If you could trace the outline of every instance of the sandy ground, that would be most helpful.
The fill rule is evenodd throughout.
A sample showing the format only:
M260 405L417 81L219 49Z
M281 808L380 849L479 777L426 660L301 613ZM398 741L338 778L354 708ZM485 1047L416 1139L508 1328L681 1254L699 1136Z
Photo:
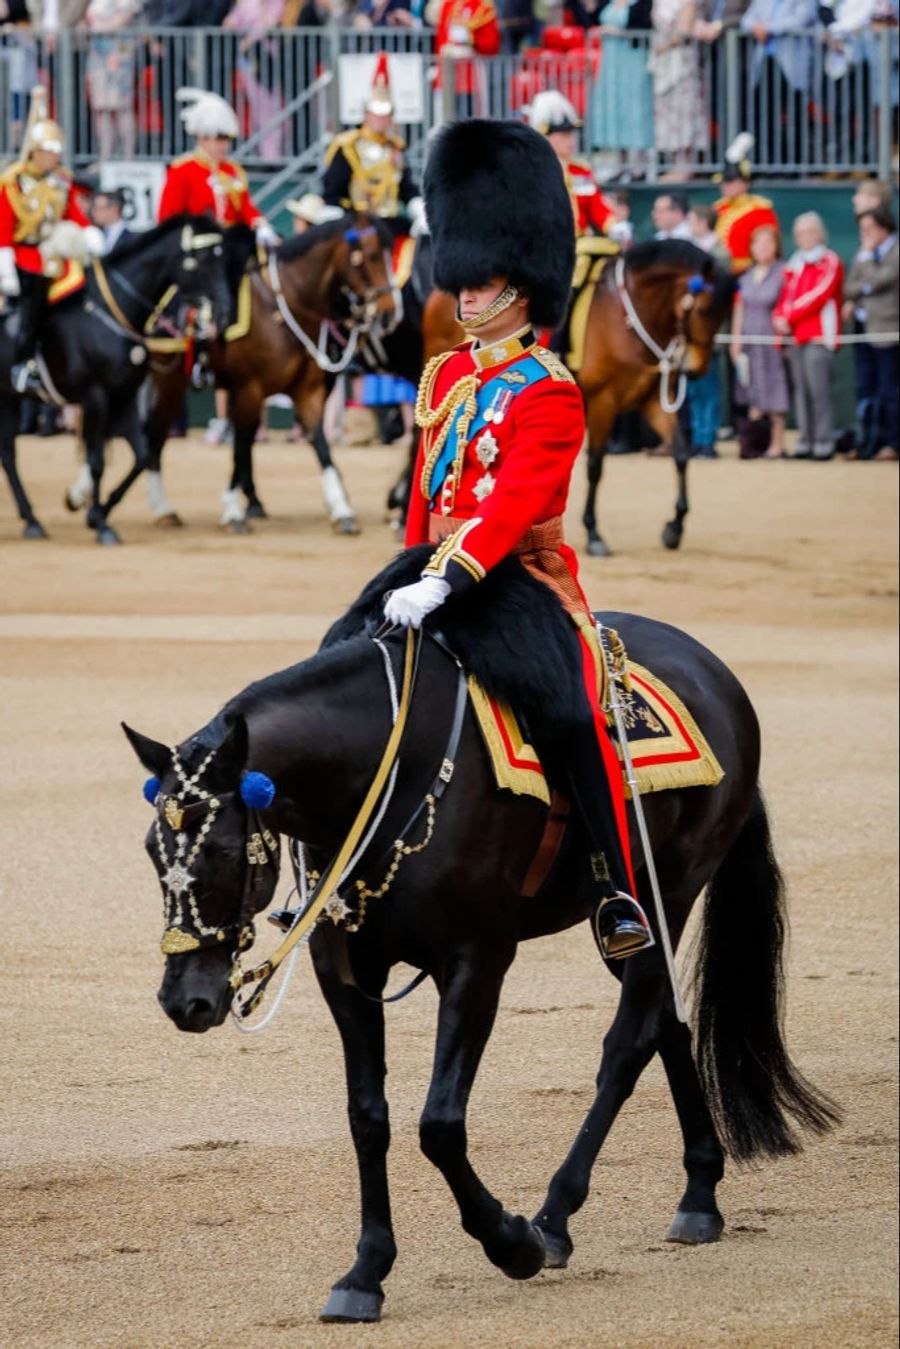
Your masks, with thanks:
M104 551L60 504L72 447L58 440L21 443L23 468L53 540L27 545L0 488L0 867L5 975L0 1066L0 1343L12 1346L403 1346L880 1346L896 1343L897 473L890 465L700 463L693 473L694 508L683 552L666 555L656 541L673 496L670 466L636 457L611 462L604 490L606 532L617 557L584 563L585 586L595 603L642 611L684 626L730 662L747 685L765 728L764 780L793 903L788 1017L791 1047L803 1070L845 1105L845 1126L795 1160L727 1174L719 1196L729 1226L720 1245L690 1251L662 1241L682 1188L679 1134L660 1069L651 1065L600 1159L591 1198L573 1224L573 1264L522 1286L505 1281L461 1231L449 1193L417 1149L416 1126L429 1071L436 999L429 988L388 1012L393 1192L399 1251L380 1327L320 1327L314 1319L332 1281L347 1269L356 1237L356 1186L336 1034L304 964L279 1019L263 1037L238 1038L228 1026L201 1038L179 1035L158 1009L160 897L141 843L148 821L139 768L116 726L121 717L161 740L179 740L253 677L307 655L330 620L393 549L380 509L397 451L346 451L341 461L365 527L360 539L332 537L323 518L309 452L277 442L259 451L260 486L274 516L247 538L224 537L214 525L226 453L181 441L169 450L169 485L190 527L162 535L149 524L141 485L119 516L126 547ZM475 1164L508 1207L534 1212L585 1111L616 992L581 929L521 950L473 1098L469 1130Z

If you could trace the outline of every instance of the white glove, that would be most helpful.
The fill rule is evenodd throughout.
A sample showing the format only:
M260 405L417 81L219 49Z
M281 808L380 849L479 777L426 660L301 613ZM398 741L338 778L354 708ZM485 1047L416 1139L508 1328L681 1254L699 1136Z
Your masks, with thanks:
M384 612L387 620L397 626L418 628L426 616L443 603L451 589L447 582L437 577L425 576L416 582L391 592L385 603Z
M10 247L2 247L0 251L0 291L4 296L13 297L20 295L20 283L16 266L14 249Z
M268 221L263 219L258 221L255 227L255 236L257 244L267 248L274 248L281 242L280 237Z
M430 233L426 215L424 199L419 195L410 199L406 206L407 211L410 222L410 234L414 239Z
M93 257L100 257L105 251L105 239L102 231L96 225L88 225L83 228L83 232L84 242L89 254Z

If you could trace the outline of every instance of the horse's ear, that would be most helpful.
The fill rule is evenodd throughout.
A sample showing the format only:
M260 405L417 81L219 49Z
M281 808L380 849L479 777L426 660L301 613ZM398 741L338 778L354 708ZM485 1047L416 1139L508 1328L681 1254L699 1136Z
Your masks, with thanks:
M171 767L172 762L171 751L166 745L151 739L134 730L122 721L121 726L140 762L153 774L161 779Z
M238 774L245 768L249 750L249 735L246 719L242 714L236 713L228 718L228 729L216 753L216 762L218 767L229 774L233 773Z

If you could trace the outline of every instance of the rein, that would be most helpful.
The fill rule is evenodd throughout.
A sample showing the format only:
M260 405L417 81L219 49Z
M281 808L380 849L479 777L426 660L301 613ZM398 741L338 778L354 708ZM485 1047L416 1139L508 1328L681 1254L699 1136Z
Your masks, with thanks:
M359 339L360 331L357 325L352 326L345 350L339 360L332 362L327 353L327 345L330 328L326 320L321 320L318 344L315 344L295 318L284 296L276 253L271 251L268 260L268 278L278 311L287 328L300 343L322 372L336 374L343 372L353 359Z
M614 279L618 295L625 311L628 325L643 344L657 360L660 374L660 406L665 413L677 413L683 404L686 394L687 378L682 368L685 354L685 338L680 326L666 347L662 348L644 326L638 314L627 285L624 255L615 260ZM677 374L677 384L674 398L670 397L670 382L673 373Z
M256 985L251 995L237 1006L238 1014L245 1019L258 1005L273 975L291 951L306 935L323 912L337 886L342 882L346 870L368 825L395 764L407 721L417 674L421 649L421 633L408 628L406 637L403 680L396 717L380 763L359 811L343 843L316 884L307 906L270 958L247 971L241 970L237 952L229 982L236 996L249 985Z

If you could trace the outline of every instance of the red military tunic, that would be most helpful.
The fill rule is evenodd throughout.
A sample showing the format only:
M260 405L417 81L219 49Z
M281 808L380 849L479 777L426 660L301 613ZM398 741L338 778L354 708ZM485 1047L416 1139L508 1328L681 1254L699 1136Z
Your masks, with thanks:
M598 701L597 645L589 605L580 587L575 552L564 542L562 524L573 467L584 443L585 420L582 396L570 373L556 356L536 343L529 329L479 349L469 342L432 361L423 376L415 415L423 433L415 467L405 541L408 546L430 542L438 545L422 574L443 578L456 594L479 582L490 569L510 553L517 553L524 566L552 589L578 626L582 652L583 674L612 793L627 868L631 868L621 770Z
M45 264L39 249L40 244L60 221L72 221L82 227L88 226L90 222L79 205L71 175L66 169L58 167L45 174L39 174L28 160L9 165L0 176L0 248L13 247L16 264L21 270L40 275L45 274Z
M780 234L780 225L771 200L746 191L733 199L722 198L713 205L717 215L716 229L719 239L731 255L735 274L740 275L751 266L750 243L754 231L761 227L770 227Z
M613 217L613 211L606 201L594 178L590 165L581 160L570 160L564 166L564 175L568 191L572 202L576 225L576 234L580 236L592 232L605 233L607 224Z
M217 164L200 149L173 162L169 167L160 200L158 216L161 222L172 216L184 213L210 216L223 226L241 224L252 227L264 218L253 202L244 170L234 162L225 160Z
M462 49L469 49L473 56L494 56L500 52L501 40L496 8L490 0L443 0L439 14L436 35L435 50L439 58L446 48L460 55ZM456 93L461 94L477 93L475 69L471 61L460 59L456 63ZM435 78L435 88L441 88L441 64L438 60Z

